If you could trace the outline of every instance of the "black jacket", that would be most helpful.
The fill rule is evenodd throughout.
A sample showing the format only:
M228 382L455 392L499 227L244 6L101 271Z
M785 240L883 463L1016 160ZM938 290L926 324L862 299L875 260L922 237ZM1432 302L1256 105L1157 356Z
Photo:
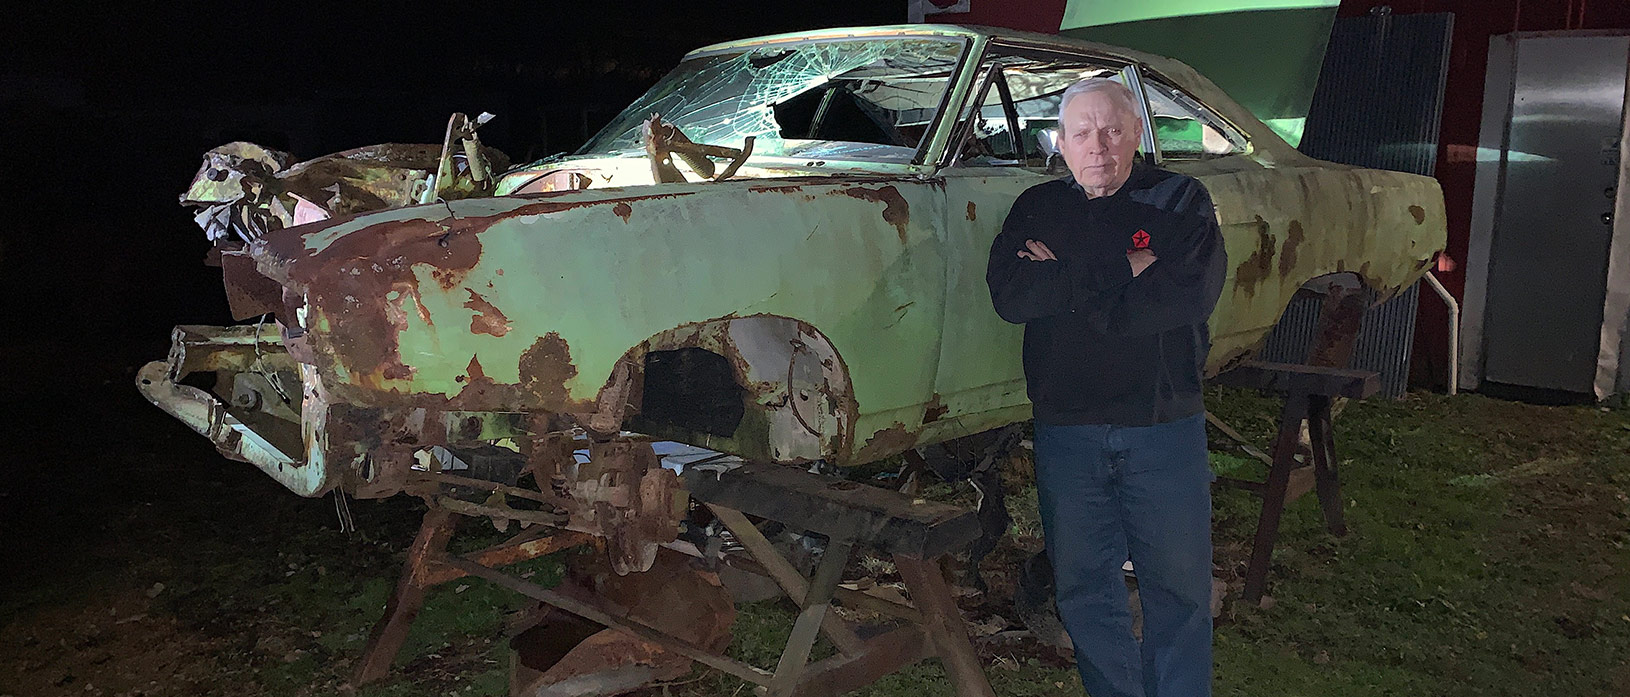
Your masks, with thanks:
M991 248L986 277L995 309L1005 321L1025 324L1023 359L1029 395L1037 421L1054 425L1105 424L1136 426L1170 422L1202 412L1201 378L1210 344L1206 323L1220 295L1226 268L1226 255L1210 196L1197 179L1139 164L1115 195L1089 199L1071 176L1038 185L1020 194ZM1126 252L1145 246L1159 258L1138 277L1132 277ZM1038 262L1016 256L1030 238L1045 243L1059 260Z

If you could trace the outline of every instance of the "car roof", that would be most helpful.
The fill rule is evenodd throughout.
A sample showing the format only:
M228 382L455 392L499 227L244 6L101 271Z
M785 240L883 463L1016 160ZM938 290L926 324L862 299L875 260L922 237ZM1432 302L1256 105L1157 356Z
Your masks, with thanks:
M1038 47L1090 53L1147 63L1166 63L1172 59L1126 48L1056 35L984 26L937 24L907 24L836 28L762 36L708 45L689 52L686 58L707 54L767 45L850 38L886 38L941 37L973 40L981 38L1007 41Z

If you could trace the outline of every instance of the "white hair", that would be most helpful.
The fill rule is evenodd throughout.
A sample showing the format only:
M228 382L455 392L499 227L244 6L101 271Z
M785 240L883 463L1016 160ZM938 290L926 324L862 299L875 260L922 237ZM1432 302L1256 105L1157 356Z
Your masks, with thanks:
M1138 98L1130 88L1112 78L1094 77L1077 81L1064 90L1061 97L1059 110L1061 115L1072 98L1092 93L1106 93L1115 100L1135 118L1140 117L1142 112Z

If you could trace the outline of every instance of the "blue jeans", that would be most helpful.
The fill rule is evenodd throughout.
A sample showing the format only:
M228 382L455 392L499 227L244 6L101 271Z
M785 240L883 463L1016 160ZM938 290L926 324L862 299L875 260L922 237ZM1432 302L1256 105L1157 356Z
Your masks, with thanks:
M1208 697L1211 693L1212 660L1210 487L1213 477L1208 465L1203 414L1146 428L1099 425L1057 426L1035 423L1036 476L1047 550L1053 566L1057 609L1075 647L1078 671L1091 697ZM1133 635L1123 565L1129 559L1134 563L1143 613L1143 640L1140 646Z

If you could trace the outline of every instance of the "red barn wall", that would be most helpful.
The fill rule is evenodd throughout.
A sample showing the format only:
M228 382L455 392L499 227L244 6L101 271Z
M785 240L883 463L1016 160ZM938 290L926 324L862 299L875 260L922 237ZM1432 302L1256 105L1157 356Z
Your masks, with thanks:
M969 12L926 15L927 22L1000 27L1057 35L1065 12L1066 0L971 0Z
M1342 0L1338 16L1363 16L1376 7L1389 6L1394 14L1448 12L1455 15L1436 173L1444 192L1448 222L1447 260L1434 273L1457 298L1463 297L1465 273L1462 265L1467 255L1477 147L1482 115L1483 93L1490 37L1517 31L1542 31L1607 29L1630 30L1630 2L1620 0ZM1414 384L1440 388L1447 384L1447 311L1436 296L1423 288L1412 367Z
M1487 56L1490 37L1515 31L1600 30L1630 30L1630 0L1341 0L1338 16L1362 16L1379 7L1389 6L1394 14L1447 12L1455 14L1436 175L1444 191L1448 222L1447 259L1441 261L1436 275L1457 298L1462 297L1465 275L1461 265L1466 257ZM972 0L969 13L928 15L927 21L1004 27L1046 33L1057 33L1067 0ZM1412 367L1412 383L1439 389L1447 385L1447 311L1435 294L1423 289Z

